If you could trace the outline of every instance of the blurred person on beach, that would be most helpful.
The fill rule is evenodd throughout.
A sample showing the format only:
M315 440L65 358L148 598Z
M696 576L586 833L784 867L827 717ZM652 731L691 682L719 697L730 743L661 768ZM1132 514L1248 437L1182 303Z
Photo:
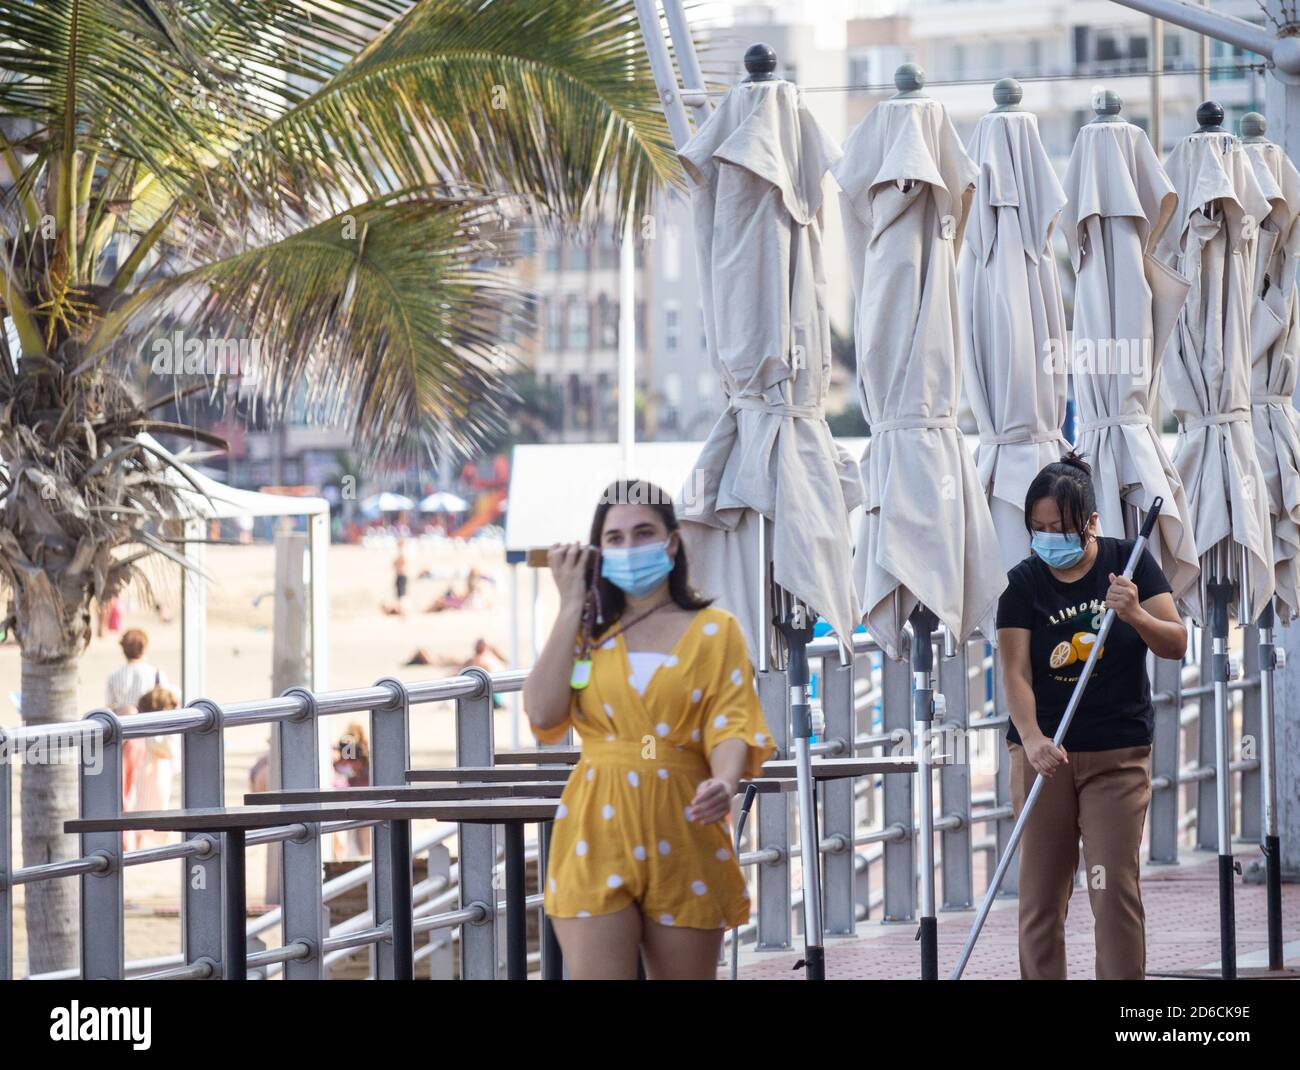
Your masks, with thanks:
M446 655L433 655L425 648L418 648L406 665L440 665L450 667L458 671L471 666L480 668L489 673L499 672L508 667L508 658L500 649L483 637L475 640L472 653L468 660ZM494 708L501 708L505 703L499 694L493 693Z
M113 632L120 631L123 623L123 607L119 596L114 596L106 602L100 602L98 608L97 637L102 638L106 631Z
M130 739L123 742L124 786L123 810L151 811L168 809L171 803L172 789L178 762L173 740L171 736L156 736L143 739ZM145 713L181 708L180 696L165 686L155 685L141 695L134 707L125 707L126 711ZM125 833L124 848L130 850L165 844L168 838L167 834L147 831ZM133 751L131 759L127 760L127 748ZM132 771L129 780L126 774L127 766Z
M479 608L482 600L482 586L483 574L475 567L471 567L466 578L466 586L464 594L458 594L453 588L449 588L429 606L428 612L434 613L446 610L455 610L471 608Z
M166 677L152 664L143 659L149 643L147 632L134 628L126 630L120 641L126 663L110 674L106 682L105 705L120 715L123 708L128 706L135 707L142 695L157 686L170 687Z
M351 722L334 747L333 769L334 773L333 784L334 788L361 787L368 786L370 782L370 759L368 742L364 726L358 722ZM368 856L370 852L369 828L360 828L334 834L335 858Z
M406 618L406 606L405 601L408 584L408 562L406 554L406 541L404 537L398 537L396 552L393 562L395 593L396 597L395 604L391 607L384 607L386 614L399 616L404 622Z

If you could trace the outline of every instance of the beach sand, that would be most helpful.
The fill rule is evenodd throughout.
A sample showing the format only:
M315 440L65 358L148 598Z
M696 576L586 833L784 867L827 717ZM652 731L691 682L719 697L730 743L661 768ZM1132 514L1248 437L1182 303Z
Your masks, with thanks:
M329 547L330 655L328 690L363 687L387 675L411 682L455 675L454 666L405 666L416 647L467 663L476 637L484 637L510 658L508 569L501 544L410 540L407 549L410 579L407 621L381 613L380 604L393 599L392 545ZM274 549L270 544L209 547L207 697L225 703L271 696ZM176 953L181 949L178 915L181 867L175 860L127 868L125 879L127 960ZM151 637L147 659L180 686L179 578L164 577L159 594L174 618L164 623L153 610L128 609L123 627L143 627ZM439 702L411 708L412 763L416 765L454 765L453 705ZM226 731L226 803L242 804L251 766L268 747L269 726L249 726ZM80 663L79 698L85 712L103 704L105 678L121 663L120 632L92 640ZM465 573L474 566L491 579L482 608L428 613L423 610L450 586L463 591ZM21 675L18 647L11 641L0 646L0 725L17 725L21 719L9 693L19 691ZM519 567L519 661L531 664L530 609L532 570ZM248 856L248 901L253 908L264 901L266 847L253 847ZM23 886L18 887L14 912L15 976L26 972ZM494 729L497 748L512 746L510 695L496 715ZM548 573L541 573L539 619L545 624L554 614L555 594ZM12 810L15 863L21 865L20 826L17 808L21 768L15 766ZM338 739L356 715L327 718L322 730L325 740ZM533 744L521 712L518 723L518 744ZM413 829L415 839L434 828L431 823ZM178 784L170 805L180 805Z

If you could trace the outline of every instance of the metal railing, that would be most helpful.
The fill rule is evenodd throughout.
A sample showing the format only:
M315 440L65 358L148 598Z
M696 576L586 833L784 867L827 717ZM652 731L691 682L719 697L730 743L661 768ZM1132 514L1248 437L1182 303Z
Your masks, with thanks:
M44 748L48 757L72 747L80 763L82 817L108 817L121 813L121 746L124 740L163 735L182 736L181 806L187 808L225 805L224 729L268 723L278 735L280 785L285 789L319 788L320 718L344 713L369 716L372 784L402 785L410 763L411 711L437 703L454 702L457 765L494 764L493 695L520 691L527 673L520 669L494 674L474 668L452 678L407 684L389 677L370 687L314 694L298 687L277 698L225 705L202 699L181 710L118 717L102 709L77 722L0 729L0 977L13 977L13 902L18 886L74 877L96 923L80 931L80 967L42 977L134 977L207 979L221 976L222 905L219 839L196 833L177 844L124 852L120 835L99 838L84 856L15 869L11 765L23 754ZM253 975L318 978L358 948L369 948L371 976L391 976L393 963L387 884L390 843L383 823L328 822L267 829L248 835L248 844L280 844L284 855L280 906L246 925L250 941L279 928L280 946L251 949L248 966ZM949 651L937 643L935 670L946 711L936 724L938 789L935 820L939 901L944 911L972 908L975 901L975 859L982 855L987 876L1013 825L996 675L987 645L977 640ZM913 776L886 775L819 786L825 931L850 936L860 921L911 922L917 914L915 785ZM438 936L417 948L417 959L434 959L433 976L496 977L504 951L501 849L493 826L442 827L414 843L414 854L429 856L428 876L414 889L415 933ZM1152 862L1176 863L1180 847L1216 848L1212 697L1198 681L1196 650L1185 665L1151 659L1156 714L1148 856ZM810 647L826 729L813 751L820 754L911 753L910 667L882 657L874 641L858 635L851 664L841 665L832 639L816 640ZM800 916L792 871L800 855L792 795L761 794L740 860L756 888L754 917L740 934L762 951L794 947ZM188 867L181 885L181 954L126 961L122 888L125 867L176 862ZM365 824L374 827L372 860L328 881L322 879L320 836ZM1240 839L1259 836L1259 762L1248 757L1232 763ZM782 757L788 753L788 691L782 671L759 673L759 694ZM1239 739L1259 731L1259 680L1251 659L1258 645L1247 629L1244 645L1247 676L1232 686L1241 708ZM325 905L363 883L368 887L369 910L327 928ZM544 869L544 851L533 842L528 857ZM1017 874L1013 865L1003 892L1014 895ZM456 838L455 863L446 844ZM527 901L540 912L541 895Z

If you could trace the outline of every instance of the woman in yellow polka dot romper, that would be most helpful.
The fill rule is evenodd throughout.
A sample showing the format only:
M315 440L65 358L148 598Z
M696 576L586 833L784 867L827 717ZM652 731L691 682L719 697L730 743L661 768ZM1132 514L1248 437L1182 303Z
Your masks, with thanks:
M649 483L617 482L605 490L593 520L590 545L556 545L548 556L561 601L555 625L523 690L532 733L543 743L560 742L571 726L582 740L582 756L564 791L554 824L544 906L555 927L571 978L578 979L635 979L639 952L649 979L713 979L723 931L749 919L750 903L727 823L739 779L756 775L775 750L759 704L745 640L736 619L699 596L688 582L686 557L670 497Z

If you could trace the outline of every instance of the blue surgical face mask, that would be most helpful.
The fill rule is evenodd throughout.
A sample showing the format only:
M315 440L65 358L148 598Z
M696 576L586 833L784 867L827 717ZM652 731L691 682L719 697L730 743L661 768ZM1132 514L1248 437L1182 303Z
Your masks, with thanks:
M601 550L601 575L611 583L633 597L644 597L660 585L673 569L673 560L666 551L667 541L658 543L644 544L628 548L618 547Z
M1046 565L1059 569L1066 569L1077 563L1083 557L1084 551L1081 537L1076 533L1061 533L1036 531L1031 533L1031 549Z

